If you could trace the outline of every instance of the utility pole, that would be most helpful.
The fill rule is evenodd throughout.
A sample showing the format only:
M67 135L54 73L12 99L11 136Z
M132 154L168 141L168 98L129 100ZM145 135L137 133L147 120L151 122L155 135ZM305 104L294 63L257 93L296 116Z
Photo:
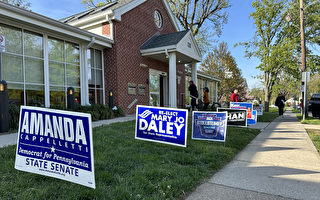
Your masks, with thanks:
M304 21L304 13L303 4L303 0L300 0L300 24L301 42L301 71L305 73L302 73L302 77L304 74L304 78L302 78L302 80L304 79L304 84L303 99L303 120L305 120L308 115L308 111L307 96L307 80L306 63L306 59L305 40Z

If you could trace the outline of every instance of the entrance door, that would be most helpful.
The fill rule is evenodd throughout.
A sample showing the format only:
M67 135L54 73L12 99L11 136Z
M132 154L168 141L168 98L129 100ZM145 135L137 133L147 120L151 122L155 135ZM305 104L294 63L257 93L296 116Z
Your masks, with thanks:
M167 97L166 92L166 84L167 74L164 72L159 71L151 69L150 68L149 77L149 105L152 106L163 106L165 105L165 101Z

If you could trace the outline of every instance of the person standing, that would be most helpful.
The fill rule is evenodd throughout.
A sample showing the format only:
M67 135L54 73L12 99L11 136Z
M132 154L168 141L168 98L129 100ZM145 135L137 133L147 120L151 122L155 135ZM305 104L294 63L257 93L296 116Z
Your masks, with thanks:
M204 87L206 88L203 88L204 96L203 97L203 101L204 105L203 110L206 110L208 107L210 102L209 99L209 91L208 87Z
M190 80L189 82L190 86L189 84L189 89L191 100L192 111L195 111L196 105L196 101L198 97L198 91L196 86L193 81L194 80Z
M240 102L240 99L238 94L236 93L238 93L238 89L234 89L234 91L232 95L231 96L231 102Z
M278 98L277 96L275 104L278 108L279 112L279 116L282 116L283 119L283 114L284 110L285 102L286 101L284 95L281 93L279 93Z

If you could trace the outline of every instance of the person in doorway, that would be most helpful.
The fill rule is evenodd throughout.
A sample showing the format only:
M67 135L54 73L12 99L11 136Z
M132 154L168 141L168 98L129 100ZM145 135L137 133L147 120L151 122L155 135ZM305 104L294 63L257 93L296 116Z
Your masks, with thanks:
M238 93L238 89L234 89L233 94L231 96L231 102L240 102L240 99L238 94L236 93Z
M204 92L203 101L204 105L203 110L206 110L208 107L210 102L209 99L209 91L208 87L204 87L206 88L203 88L203 94Z
M194 82L192 81L194 80L190 80L189 83L189 90L191 99L191 103L192 111L196 111L195 110L197 104L196 101L198 97L198 91L196 86Z
M278 108L279 112L279 117L280 115L283 119L283 114L284 110L285 102L286 101L284 95L281 93L279 93L278 98L277 96L275 104Z

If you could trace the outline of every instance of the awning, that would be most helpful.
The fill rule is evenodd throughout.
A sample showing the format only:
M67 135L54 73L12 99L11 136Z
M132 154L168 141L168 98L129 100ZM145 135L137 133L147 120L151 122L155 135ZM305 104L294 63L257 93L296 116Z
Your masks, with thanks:
M183 64L195 62L201 62L201 54L198 46L190 30L184 30L186 31L175 32L173 33L160 35L160 33L156 34L147 41L141 46L140 51L142 55L148 57L164 62L169 62L168 58L168 54L172 52L176 52L176 57L177 63Z

